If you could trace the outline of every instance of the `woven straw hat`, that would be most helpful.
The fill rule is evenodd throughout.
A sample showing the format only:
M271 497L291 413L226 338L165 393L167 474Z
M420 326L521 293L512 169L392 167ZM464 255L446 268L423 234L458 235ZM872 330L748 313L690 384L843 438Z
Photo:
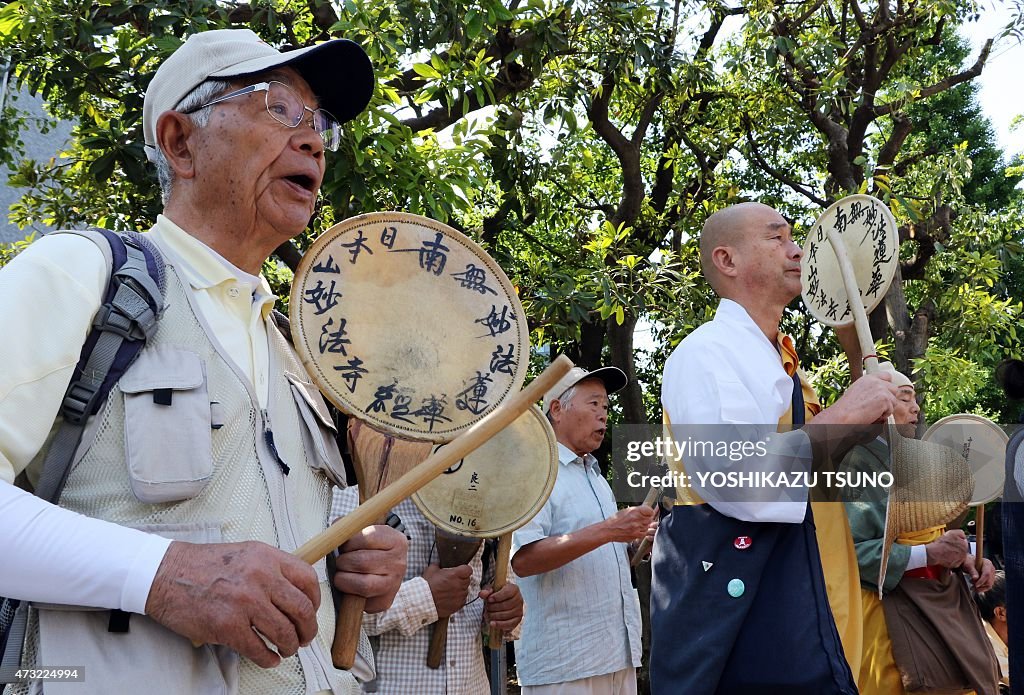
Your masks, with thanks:
M973 494L974 482L970 467L961 453L947 446L935 443L906 438L900 435L894 426L888 426L890 469L894 480L888 498L880 570L877 584L881 593L891 547L897 536L903 533L917 531L946 524L959 516L968 506Z

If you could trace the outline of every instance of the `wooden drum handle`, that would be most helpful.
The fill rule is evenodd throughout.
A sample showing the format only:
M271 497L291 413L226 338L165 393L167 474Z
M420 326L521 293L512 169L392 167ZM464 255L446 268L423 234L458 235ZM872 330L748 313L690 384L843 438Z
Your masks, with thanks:
M495 593L505 586L507 580L512 540L512 533L510 532L501 536L498 543L494 579L492 587ZM489 627L488 638L488 644L491 649L500 649L503 643L503 631L496 627Z

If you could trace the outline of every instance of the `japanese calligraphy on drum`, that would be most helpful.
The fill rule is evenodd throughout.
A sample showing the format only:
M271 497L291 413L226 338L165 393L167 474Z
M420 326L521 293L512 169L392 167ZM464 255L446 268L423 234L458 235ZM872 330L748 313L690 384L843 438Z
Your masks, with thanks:
M494 261L470 239L438 221L406 213L380 212L358 216L337 224L320 236L303 257L292 286L290 314L296 350L326 396L342 410L399 437L440 442L449 441L521 388L528 360L528 330L523 309L511 283Z
M967 461L974 478L974 491L970 504L975 506L993 501L1002 494L1005 477L1005 455L1009 438L1003 429L988 419L972 414L955 414L940 419L929 428L921 440L936 442L960 452Z
M808 233L803 247L804 255L801 262L801 276L804 301L811 315L819 321L831 326L839 326L852 323L853 316L835 253L829 240L829 230L835 230L840 235L851 261L866 313L872 311L882 300L894 276L899 257L898 238L895 221L887 206L879 200L870 196L858 194L846 197L829 207L818 219Z
M555 435L549 423L538 407L533 407L479 448L462 459L412 496L414 502L430 522L447 532L476 537L495 537L521 527L538 513L548 498L555 482L559 468Z

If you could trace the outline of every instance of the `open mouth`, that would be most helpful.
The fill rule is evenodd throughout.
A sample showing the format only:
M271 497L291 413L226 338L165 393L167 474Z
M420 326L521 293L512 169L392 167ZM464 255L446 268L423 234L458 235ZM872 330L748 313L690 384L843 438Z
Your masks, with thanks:
M315 192L316 186L316 182L314 178L305 174L295 174L284 177L289 181L302 188L310 192Z

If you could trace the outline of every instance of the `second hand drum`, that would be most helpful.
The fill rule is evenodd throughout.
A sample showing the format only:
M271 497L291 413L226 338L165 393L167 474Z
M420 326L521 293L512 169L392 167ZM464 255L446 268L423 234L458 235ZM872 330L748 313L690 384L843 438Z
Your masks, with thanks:
M996 499L1002 494L1005 477L1005 453L1009 438L1005 431L987 418L970 414L955 414L943 418L934 423L921 438L925 441L933 441L960 451L970 468L975 483L969 506L976 507L975 533L976 537L975 558L979 573L984 559L984 505Z
M441 443L450 441L519 391L524 381L529 347L526 318L514 289L498 265L470 239L444 224L420 216L396 212L378 212L347 219L323 233L304 255L293 280L289 315L297 353L325 396L351 418L349 432L362 503L387 484L422 461L430 447L409 446L414 442ZM337 668L353 667L363 604L359 597L345 596L342 601L332 656Z
M441 567L452 567L468 563L476 553L483 539L501 536L506 545L511 542L511 533L531 520L541 509L549 497L558 473L557 443L551 425L538 407L533 406L499 434L448 469L440 476L413 494L412 499L427 520L436 527L436 542ZM435 625L427 655L427 665L435 669L440 666L446 643L448 618L440 618ZM507 557L496 564L495 590L499 589L508 563ZM500 634L491 639L500 640Z

